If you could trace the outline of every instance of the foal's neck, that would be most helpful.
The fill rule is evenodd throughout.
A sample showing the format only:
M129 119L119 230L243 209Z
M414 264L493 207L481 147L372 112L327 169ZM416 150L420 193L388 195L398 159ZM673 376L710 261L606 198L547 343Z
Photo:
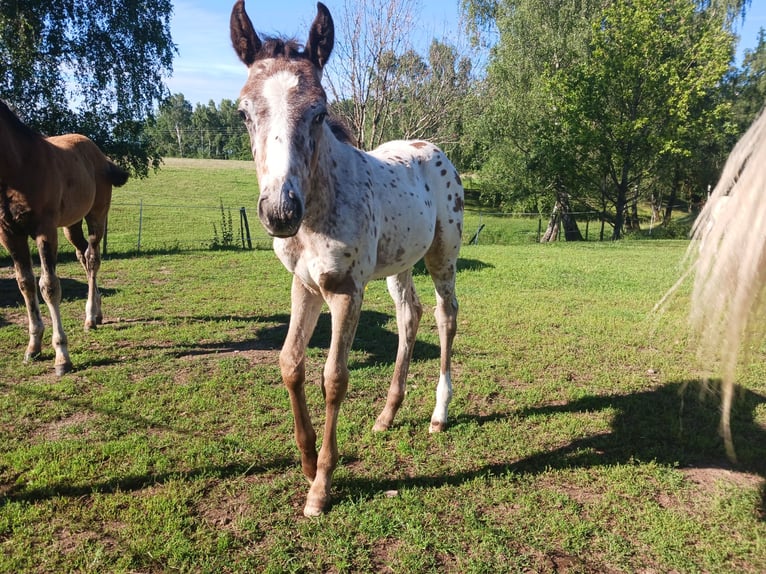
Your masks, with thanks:
M343 224L336 220L338 195L343 171L341 167L354 160L353 147L338 140L327 127L318 149L316 163L310 181L312 186L306 196L306 217L303 224L319 232L327 232L329 228Z

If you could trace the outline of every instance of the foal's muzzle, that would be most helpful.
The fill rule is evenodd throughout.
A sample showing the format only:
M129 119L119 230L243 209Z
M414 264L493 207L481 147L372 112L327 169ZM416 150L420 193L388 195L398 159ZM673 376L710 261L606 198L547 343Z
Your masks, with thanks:
M304 208L302 199L293 189L285 187L277 194L262 193L259 200L258 207L259 218L270 236L283 238L292 236L297 233L302 221L304 213Z

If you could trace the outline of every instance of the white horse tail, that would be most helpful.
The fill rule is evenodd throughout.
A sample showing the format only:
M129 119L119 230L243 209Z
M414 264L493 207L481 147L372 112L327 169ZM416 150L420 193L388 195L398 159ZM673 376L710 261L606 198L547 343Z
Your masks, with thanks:
M695 223L692 232L693 240L687 253L695 275L691 303L690 322L699 339L699 355L709 374L718 371L722 379L722 411L721 430L729 458L735 459L730 426L730 412L733 398L736 370L745 349L761 341L764 334L764 295L766 287L766 114L763 110L739 141L729 156L717 185Z

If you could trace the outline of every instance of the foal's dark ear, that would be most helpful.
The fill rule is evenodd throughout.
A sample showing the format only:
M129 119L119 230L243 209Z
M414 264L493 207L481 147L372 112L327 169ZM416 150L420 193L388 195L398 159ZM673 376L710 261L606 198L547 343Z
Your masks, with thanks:
M251 21L245 10L244 0L237 0L233 7L230 20L230 29L232 44L236 53L244 64L249 67L255 60L258 53L262 47L262 43L255 32Z
M330 56L334 43L334 24L330 13L326 6L319 1L317 4L317 15L310 29L309 38L306 48L306 52L310 60L321 70L327 62Z

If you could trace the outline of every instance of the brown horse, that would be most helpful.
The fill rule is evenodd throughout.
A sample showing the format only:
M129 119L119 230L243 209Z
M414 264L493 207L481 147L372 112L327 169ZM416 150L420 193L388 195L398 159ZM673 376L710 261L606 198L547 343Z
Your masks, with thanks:
M25 362L40 355L44 324L40 312L28 238L35 239L41 262L40 290L50 312L53 332L52 343L55 350L55 373L60 376L73 369L67 347L67 338L62 326L60 312L61 290L56 271L58 241L57 228L63 227L65 235L74 246L88 277L88 297L86 308L85 329L94 328L102 322L101 302L96 282L96 276L100 266L99 242L104 235L113 186L122 186L127 180L129 173L108 159L90 139L78 134L45 137L28 127L0 99L0 241L12 256L17 281L27 307L29 327L29 343L25 353ZM88 237L83 236L82 219L87 223Z

